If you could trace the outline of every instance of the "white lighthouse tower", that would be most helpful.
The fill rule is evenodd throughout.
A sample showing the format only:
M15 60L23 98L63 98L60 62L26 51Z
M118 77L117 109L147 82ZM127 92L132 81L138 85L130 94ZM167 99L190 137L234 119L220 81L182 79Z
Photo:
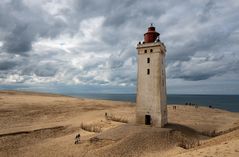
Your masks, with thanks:
M144 43L139 42L137 46L138 54L138 65L137 88L136 112L136 122L139 124L143 124L150 125L158 127L162 127L167 123L167 119L166 88L166 84L165 61L166 46L160 41L159 37L159 33L155 31L155 27L151 24L147 31L144 35Z

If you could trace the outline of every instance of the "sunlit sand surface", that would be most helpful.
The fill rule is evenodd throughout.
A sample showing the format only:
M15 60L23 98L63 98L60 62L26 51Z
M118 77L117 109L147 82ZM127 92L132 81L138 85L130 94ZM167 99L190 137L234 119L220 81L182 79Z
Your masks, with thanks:
M44 157L51 156L73 157L88 156L145 156L156 157L160 156L185 157L198 156L207 157L212 156L219 157L217 156L239 157L239 113L234 113L222 110L203 107L185 106L175 105L177 109L173 109L172 105L168 105L169 124L164 128L156 128L149 126L135 124L135 104L128 102L83 99L50 94L34 93L28 92L0 91L0 156ZM93 127L94 132L81 129L82 124ZM81 139L80 144L75 144L75 136L80 133ZM116 121L105 118L105 112L109 116L115 117ZM127 123L122 120L127 120Z

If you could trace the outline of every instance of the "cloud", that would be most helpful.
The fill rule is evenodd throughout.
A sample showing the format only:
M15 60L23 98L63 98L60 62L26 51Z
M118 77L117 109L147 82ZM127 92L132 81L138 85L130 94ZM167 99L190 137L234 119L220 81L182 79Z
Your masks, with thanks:
M35 71L34 72L37 76L44 77L51 77L55 76L55 73L56 75L58 68L57 70L57 66L56 68L57 64L52 63L48 62L50 63L45 63L41 65L37 65L39 66L35 67Z
M234 56L236 55L234 54L227 54L229 55L229 56L224 56L226 55L213 56L213 54L209 54L209 56L203 57L193 57L188 61L183 61L181 62L179 61L172 64L167 67L167 71L169 74L169 78L181 78L187 80L193 81L206 80L212 77L217 76L224 75L228 73L229 72L238 72L238 69L234 68L239 66L239 62L238 61L239 57L235 58L232 59L230 56ZM225 61L222 65L221 61Z
M0 70L8 70L14 68L17 64L15 62L11 61L0 61Z
M29 33L28 31L29 29L27 25L21 26L21 25L16 28L6 37L4 42L3 49L10 53L18 53L20 54L28 51L31 50L32 46L31 45L33 34Z
M143 35L147 29L148 25L153 22L160 34L161 41L165 43L167 50L166 60L167 62L167 76L170 83L173 80L182 80L173 85L176 89L178 84L183 84L186 86L192 82L196 82L202 85L213 80L226 84L229 74L232 82L236 85L233 77L237 76L239 63L238 46L239 39L238 36L239 28L238 15L239 3L235 0L229 0L226 2L222 0L216 1L209 0L195 1L190 0L179 2L175 0L163 1L153 0L149 2L138 0L126 0L118 1L104 0L100 1L96 0L40 0L36 1L26 0L1 0L0 6L0 83L5 85L22 84L25 88L39 84L62 84L70 86L90 86L125 87L135 89L136 84L137 64L137 55L135 47L138 42L143 40Z
M36 6L32 7L27 5L23 0L4 0L0 2L0 21L1 19L0 30L1 34L3 34L2 38L3 42L2 51L9 53L19 54L21 55L25 54L32 49L32 43L36 41L38 37L52 38L56 37L64 28L65 24L64 21L56 17L52 16L47 12L45 12L41 6Z

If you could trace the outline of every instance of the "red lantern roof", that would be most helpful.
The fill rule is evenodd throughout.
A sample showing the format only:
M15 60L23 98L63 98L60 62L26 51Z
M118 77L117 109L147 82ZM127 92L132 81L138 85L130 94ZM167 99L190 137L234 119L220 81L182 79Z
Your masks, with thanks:
M144 35L144 43L149 43L157 41L156 40L160 34L159 33L155 31L155 27L153 27L152 23L151 25L148 29L148 33L147 31Z

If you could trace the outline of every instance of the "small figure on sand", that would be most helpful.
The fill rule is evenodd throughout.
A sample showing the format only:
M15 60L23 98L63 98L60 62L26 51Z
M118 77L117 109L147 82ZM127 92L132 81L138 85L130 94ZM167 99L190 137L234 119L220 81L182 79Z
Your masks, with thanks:
M173 106L173 110L176 110L176 106Z
M107 112L105 112L105 118L108 122L109 118Z
M80 142L80 134L77 134L75 138L75 144L79 144Z
M194 108L198 108L198 104L192 103L190 102L186 102L185 105L194 106L196 107Z

